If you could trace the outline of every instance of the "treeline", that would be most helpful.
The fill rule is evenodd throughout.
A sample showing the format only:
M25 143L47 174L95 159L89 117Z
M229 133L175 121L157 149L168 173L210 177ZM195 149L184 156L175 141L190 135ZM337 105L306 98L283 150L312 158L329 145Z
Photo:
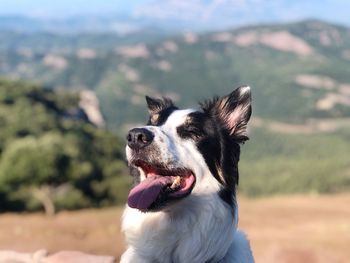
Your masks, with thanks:
M49 213L53 213L58 209L76 209L86 207L98 207L123 203L128 190L130 181L127 175L124 159L124 142L110 132L96 127L88 121L82 109L78 107L79 98L78 94L60 90L55 92L41 87L37 85L14 81L0 80L0 211L32 211L44 208Z

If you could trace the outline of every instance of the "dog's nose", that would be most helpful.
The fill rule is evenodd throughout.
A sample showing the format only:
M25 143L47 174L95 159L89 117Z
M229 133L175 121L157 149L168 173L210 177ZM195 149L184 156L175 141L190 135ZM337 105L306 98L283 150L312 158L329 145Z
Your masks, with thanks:
M128 146L132 149L140 149L145 147L150 144L153 141L154 135L152 132L144 128L135 128L130 130L127 136L127 140Z

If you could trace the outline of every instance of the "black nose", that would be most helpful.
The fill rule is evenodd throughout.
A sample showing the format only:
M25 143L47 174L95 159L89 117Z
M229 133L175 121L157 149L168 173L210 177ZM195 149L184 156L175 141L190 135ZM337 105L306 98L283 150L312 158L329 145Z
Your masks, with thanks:
M154 135L152 132L144 128L135 128L130 130L127 136L127 140L128 146L132 149L140 149L147 146L148 145L153 141Z

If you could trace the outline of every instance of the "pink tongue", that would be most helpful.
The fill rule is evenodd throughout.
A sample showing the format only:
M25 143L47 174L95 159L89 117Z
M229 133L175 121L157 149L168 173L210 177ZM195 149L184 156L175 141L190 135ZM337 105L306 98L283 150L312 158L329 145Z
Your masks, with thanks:
M146 179L132 189L129 194L128 199L128 205L132 208L136 208L142 210L148 209L157 198L162 190L165 186L172 183L172 178L169 176L160 176L158 177L150 177Z

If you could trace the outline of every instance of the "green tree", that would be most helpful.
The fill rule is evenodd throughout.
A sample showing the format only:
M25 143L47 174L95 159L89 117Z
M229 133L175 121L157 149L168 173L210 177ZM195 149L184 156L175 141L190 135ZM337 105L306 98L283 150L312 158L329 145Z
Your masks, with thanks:
M126 175L126 167L124 162L123 147L122 141L109 131L97 128L85 118L75 116L72 112L81 111L77 94L65 91L55 92L30 84L0 80L0 165L0 211L16 210L15 211L44 209L49 214L54 213L56 209L74 209L91 206L101 206L118 204L124 201L130 180Z

